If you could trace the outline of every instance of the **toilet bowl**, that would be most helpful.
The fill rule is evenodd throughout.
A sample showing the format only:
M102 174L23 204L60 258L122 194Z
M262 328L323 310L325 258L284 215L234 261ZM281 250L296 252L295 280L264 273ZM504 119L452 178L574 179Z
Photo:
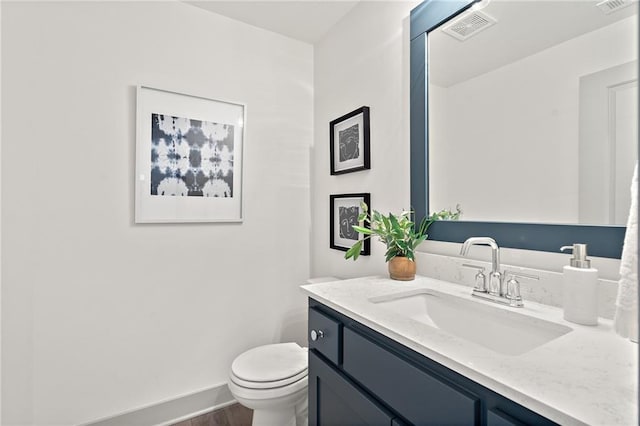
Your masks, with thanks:
M254 409L252 426L307 426L307 387L308 383L307 370L308 361L306 348L301 347L295 343L280 343L256 347L241 354L233 361L229 375L229 390L236 400L245 407Z

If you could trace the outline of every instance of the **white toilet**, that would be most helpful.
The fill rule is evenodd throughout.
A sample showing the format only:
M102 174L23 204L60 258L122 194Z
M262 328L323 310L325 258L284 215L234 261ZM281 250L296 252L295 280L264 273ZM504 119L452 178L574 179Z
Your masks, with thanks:
M308 383L307 370L308 360L307 349L301 347L295 343L280 343L256 347L241 354L233 361L229 377L229 389L237 401L244 406L254 409L252 426L305 426L307 422L307 387Z
M307 426L308 422L308 357L307 348L300 347L297 343L277 343L253 348L241 354L233 361L229 375L228 387L235 399L244 406L254 410L252 426ZM306 280L308 284L339 280L334 277L322 277Z

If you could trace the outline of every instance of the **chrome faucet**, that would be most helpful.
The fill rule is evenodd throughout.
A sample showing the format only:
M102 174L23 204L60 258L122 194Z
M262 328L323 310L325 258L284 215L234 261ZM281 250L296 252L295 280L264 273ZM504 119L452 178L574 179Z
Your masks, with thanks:
M464 242L460 251L461 255L466 256L470 247L473 245L487 245L491 247L492 251L492 269L489 276L489 280L488 293L493 296L497 296L504 297L506 293L504 282L500 268L499 247L493 238L487 237L471 237Z
M463 244L459 254L466 256L469 250L472 245L487 245L491 247L492 253L492 268L489 278L489 282L488 289L485 284L484 268L472 265L463 264L463 266L479 269L475 279L476 284L471 295L498 303L508 305L512 307L522 307L523 305L520 289L520 283L516 280L519 278L537 279L539 277L519 272L511 271L500 272L500 266L499 247L495 240L489 237L473 237L467 239ZM512 277L507 281L503 278L506 276Z

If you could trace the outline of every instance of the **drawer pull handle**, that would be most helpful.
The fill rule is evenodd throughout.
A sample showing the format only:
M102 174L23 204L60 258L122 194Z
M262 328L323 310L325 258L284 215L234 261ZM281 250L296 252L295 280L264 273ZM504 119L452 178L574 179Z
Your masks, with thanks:
M310 336L312 341L317 341L318 339L322 339L324 336L324 332L321 330L317 330L317 331L312 329L310 332Z

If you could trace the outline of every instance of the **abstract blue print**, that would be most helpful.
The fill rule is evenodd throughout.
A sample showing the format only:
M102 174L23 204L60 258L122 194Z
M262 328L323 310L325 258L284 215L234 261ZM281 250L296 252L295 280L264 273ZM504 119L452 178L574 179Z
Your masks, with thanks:
M233 197L234 135L234 126L230 125L152 113L151 152L151 195L166 196Z

